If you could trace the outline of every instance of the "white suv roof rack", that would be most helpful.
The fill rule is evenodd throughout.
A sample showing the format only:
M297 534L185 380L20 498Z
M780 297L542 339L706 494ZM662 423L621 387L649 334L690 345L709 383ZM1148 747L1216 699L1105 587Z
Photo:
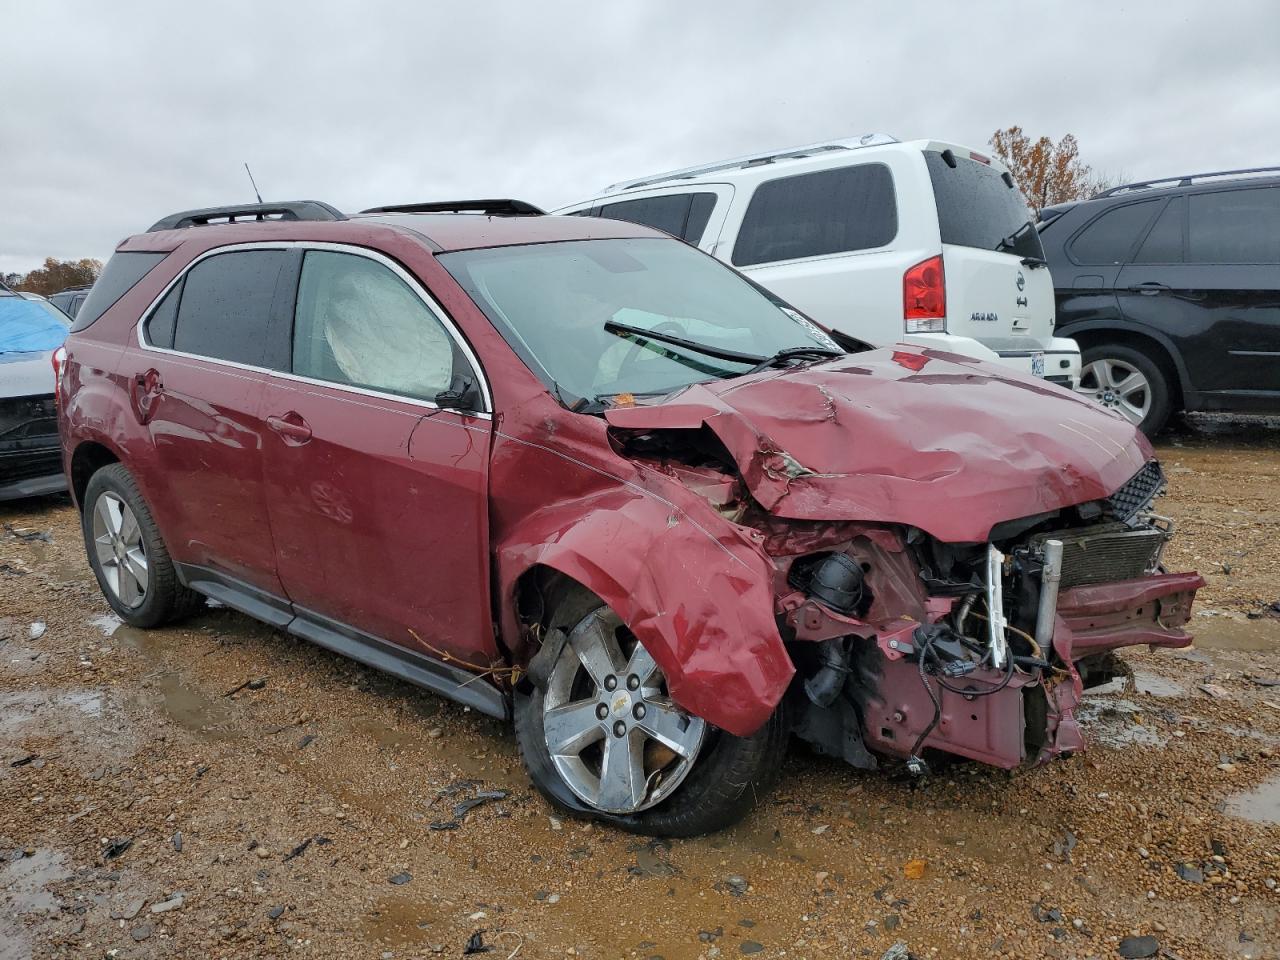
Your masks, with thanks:
M885 134L869 133L859 137L833 140L785 149L769 153L755 154L728 160L668 172L613 184L605 188L602 193L607 194L646 187L673 180L689 179L716 172L767 164L783 160L798 159L832 151L848 150L900 142L895 138Z

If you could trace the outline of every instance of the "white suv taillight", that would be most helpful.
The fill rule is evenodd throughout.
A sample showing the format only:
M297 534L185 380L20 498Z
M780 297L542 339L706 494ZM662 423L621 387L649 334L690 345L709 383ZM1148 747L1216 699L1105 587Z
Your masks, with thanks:
M55 403L60 406L62 401L62 376L65 368L67 353L65 346L60 346L50 355L54 373L54 391Z
M904 329L907 334L920 333L946 332L946 303L943 258L939 255L917 264L906 271L903 278Z

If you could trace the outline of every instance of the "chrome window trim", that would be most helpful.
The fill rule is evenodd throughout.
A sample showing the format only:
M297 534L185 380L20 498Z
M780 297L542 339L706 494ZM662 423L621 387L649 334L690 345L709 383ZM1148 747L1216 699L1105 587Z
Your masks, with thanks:
M216 247L204 252L187 264L160 292L146 308L136 326L137 343L142 351L180 357L361 395L400 402L433 410L442 410L485 419L492 419L493 404L492 395L483 367L468 343L438 303L416 278L392 259L375 250L350 244L318 241L253 241ZM157 307L168 294L196 265L209 258L220 254L254 249L263 250L315 249L360 256L381 264L405 282L443 327L470 364L479 382L484 409L476 411L443 408L431 401L296 374L291 371L283 371L155 346L146 341L145 329Z

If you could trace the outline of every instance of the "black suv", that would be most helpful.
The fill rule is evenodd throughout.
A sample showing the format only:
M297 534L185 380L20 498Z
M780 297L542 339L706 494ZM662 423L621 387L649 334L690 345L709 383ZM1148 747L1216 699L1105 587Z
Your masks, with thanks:
M1178 177L1119 186L1086 200L1042 209L1039 228L1056 289L1057 335L1077 339L1083 353L1080 391L1121 412L1150 435L1158 431L1176 410L1266 412L1280 411L1280 166Z

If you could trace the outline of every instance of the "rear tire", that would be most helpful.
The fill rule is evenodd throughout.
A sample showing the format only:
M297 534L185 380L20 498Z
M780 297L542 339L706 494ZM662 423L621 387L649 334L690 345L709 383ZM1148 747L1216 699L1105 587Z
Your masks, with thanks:
M1083 349L1081 380L1075 392L1123 415L1149 437L1153 437L1165 427L1173 411L1173 395L1168 376L1162 367L1141 350L1124 344L1104 343Z
M150 510L132 475L122 464L114 463L99 469L89 480L83 500L82 529L89 561L102 592L115 613L130 626L149 629L190 615L204 606L204 598L181 584Z
M608 812L584 799L580 782L575 792L552 758L545 727L548 691L554 684L550 682L517 699L515 713L516 737L524 763L535 786L558 810L602 820L630 832L654 836L689 837L720 830L740 820L767 794L776 781L789 738L780 708L758 732L742 739L707 725L689 769L683 772L677 785L657 802L634 812ZM613 616L603 601L574 584L549 601L548 633L561 629L569 635L601 616ZM572 658L574 653L566 644L565 652Z

